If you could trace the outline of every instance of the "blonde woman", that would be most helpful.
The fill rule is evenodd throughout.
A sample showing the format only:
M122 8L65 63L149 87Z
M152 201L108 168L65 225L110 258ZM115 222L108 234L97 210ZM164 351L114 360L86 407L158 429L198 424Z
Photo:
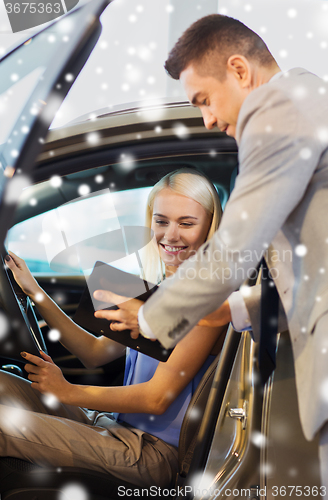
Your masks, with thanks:
M212 327L197 326L178 344L165 364L127 348L124 385L117 387L101 387L70 384L49 356L41 353L42 359L27 353L21 353L27 362L28 381L4 372L0 372L0 385L3 389L0 393L0 455L17 457L41 465L64 466L77 466L110 473L119 478L145 487L153 485L167 487L173 485L178 468L177 449L182 420L190 399L202 376L213 359L213 355L220 351L227 327ZM168 174L156 184L149 195L146 222L154 231L157 246L149 255L145 272L157 276L159 281L172 275L183 261L192 255L216 230L221 217L220 202L214 186L200 173L185 169ZM125 354L123 346L105 337L95 337L72 322L43 291L30 273L24 261L11 252L6 261L18 283L37 305L40 312L50 327L61 331L60 342L89 368L98 367ZM50 394L56 397L57 404L49 407L44 396ZM13 411L18 412L20 418L13 418Z

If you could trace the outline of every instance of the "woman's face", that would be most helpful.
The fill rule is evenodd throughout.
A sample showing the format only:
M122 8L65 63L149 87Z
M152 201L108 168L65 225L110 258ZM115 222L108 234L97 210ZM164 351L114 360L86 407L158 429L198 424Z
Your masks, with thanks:
M169 188L165 188L159 192L154 201L152 224L151 228L154 232L157 243L159 247L160 256L166 267L177 267L185 260L195 253L196 250L204 243L210 227L212 216L197 202L190 198L176 193Z

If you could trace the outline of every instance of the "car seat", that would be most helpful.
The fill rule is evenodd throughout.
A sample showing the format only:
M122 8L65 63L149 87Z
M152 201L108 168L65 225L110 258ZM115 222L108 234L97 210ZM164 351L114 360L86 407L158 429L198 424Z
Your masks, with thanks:
M83 468L67 467L56 468L52 467L41 467L20 459L9 457L2 457L0 461L0 486L1 500L64 500L65 496L60 496L60 491L69 484L75 483L83 487L90 495L87 500L115 500L119 498L118 487L123 486L125 490L130 489L138 496L137 490L143 489L127 481L125 482L111 475ZM188 473L206 404L220 355L219 353L202 378L188 406L181 428L178 452L179 470L176 484L181 484Z

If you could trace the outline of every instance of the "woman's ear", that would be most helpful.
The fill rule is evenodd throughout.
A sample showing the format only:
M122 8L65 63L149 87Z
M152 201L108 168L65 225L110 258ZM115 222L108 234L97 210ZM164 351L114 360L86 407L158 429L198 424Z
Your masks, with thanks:
M233 55L228 58L227 64L227 71L231 73L236 79L241 87L242 88L248 88L251 84L251 66L248 60L244 56L240 55Z

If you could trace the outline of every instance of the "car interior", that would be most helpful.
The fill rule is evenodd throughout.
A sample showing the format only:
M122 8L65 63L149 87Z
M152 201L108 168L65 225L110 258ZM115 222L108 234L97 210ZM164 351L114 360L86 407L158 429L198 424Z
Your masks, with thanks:
M103 240L98 236L105 232L124 226L143 225L147 195L154 183L168 172L185 167L198 169L210 178L216 185L223 207L227 201L230 191L230 184L235 175L237 164L237 156L234 141L231 141L231 150L221 152L212 138L205 139L190 141L170 140L157 152L153 144L153 157L149 158L149 149L144 145L137 152L125 147L126 154L132 156L134 160L128 167L121 161L117 163L122 153L114 148L108 151L93 151L82 155L37 165L31 185L23 190L14 218L14 222L8 233L5 244L8 249L24 258L33 274L45 290L69 316L73 316L85 286L91 265L86 263L87 269L83 269L75 262L61 261L55 258L61 251L61 235L65 231L65 245L86 241L92 248L93 262L111 258L111 266L139 275L138 261L133 254L122 255L114 248L104 256ZM2 459L2 468L9 471L7 477L1 480L2 499L34 498L37 492L37 498L56 498L56 492L66 484L75 480L83 484L95 499L116 498L118 481L109 475L71 468L61 468L60 472L39 467L14 458ZM38 320L48 353L61 368L66 378L72 383L100 385L116 385L123 383L124 357L98 369L88 370L58 342L51 341L51 332L39 315ZM195 412L202 416L217 363L218 357L200 385L189 407L183 426L179 448L179 458L182 478L186 475L196 443L195 437L202 418L188 419L194 407L201 405L201 411ZM6 353L0 360L6 370L25 376L21 359L16 348L10 353L4 340L0 345L0 354ZM59 220L74 222L74 227L56 227L55 217ZM101 221L97 222L98 213L102 214ZM127 482L127 487L136 488ZM46 478L46 485L42 485Z
M225 141L221 152L219 139L204 138L188 140L171 139L160 144L157 151L154 143L152 158L145 144L138 150L127 147L124 152L134 160L127 166L121 160L121 149L100 150L62 158L56 161L38 162L31 185L23 191L5 242L6 247L23 257L40 284L68 315L73 316L83 292L92 264L87 264L84 270L74 262L56 259L63 247L86 241L91 246L94 260L106 260L119 269L138 275L140 271L138 258L127 250L123 256L116 248L111 248L109 255L101 245L104 229L110 232L120 227L138 225L142 226L147 195L153 184L168 172L182 167L195 168L206 174L216 186L223 208L233 187L237 171L237 156L235 144L231 141L229 151ZM201 476L206 468L205 480L210 475L210 484L248 483L256 499L259 486L282 481L287 469L280 467L281 456L290 456L296 470L303 466L305 470L302 480L311 484L319 484L318 467L306 468L307 463L317 464L317 443L307 443L302 434L298 418L291 350L286 335L282 336L279 344L276 373L263 392L259 384L256 357L257 346L251 340L248 331L241 335L230 327L223 349L203 378L188 408L181 431L179 446L179 472L176 486L194 485L193 478ZM0 458L3 477L1 481L1 493L3 500L58 499L58 493L71 484L82 485L93 500L118 499L118 487L122 486L138 495L138 488L127 480L125 484L110 475L78 468L60 468L40 467L12 457ZM124 357L97 369L88 370L58 342L54 342L47 326L32 305L48 352L70 382L79 384L108 385L123 384ZM0 363L7 370L26 377L17 347L8 355L6 339L0 342ZM264 449L253 437L264 431L273 434ZM288 435L294 437L283 443L277 436L283 423L289 426ZM54 220L75 221L77 212L81 218L73 227L56 225ZM266 466L252 468L251 463L261 464L274 461L275 474ZM100 223L96 223L96 216L103 213ZM190 491L184 498L195 498ZM289 408L288 416L282 408Z

